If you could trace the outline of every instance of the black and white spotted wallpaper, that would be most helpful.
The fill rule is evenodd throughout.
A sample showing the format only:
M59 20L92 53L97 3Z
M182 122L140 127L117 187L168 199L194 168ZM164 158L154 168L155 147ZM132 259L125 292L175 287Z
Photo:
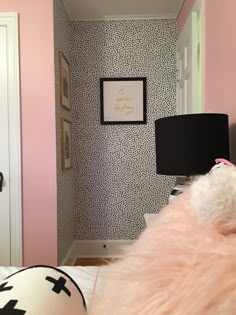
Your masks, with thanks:
M155 154L154 121L158 118L175 114L176 80L176 20L159 20L105 21L72 22L71 62L72 66L73 112L74 170L75 224L75 239L135 239L144 227L144 221L143 214L147 212L157 212L166 204L169 193L174 184L174 178L156 175ZM100 100L99 81L100 77L147 77L147 125L100 125Z
M71 121L72 119L72 113L64 109L60 105L60 94L59 71L59 58L58 51L61 49L70 61L70 24L63 5L62 0L54 0L54 29L55 65L56 109L56 125L57 141L56 145L57 149L57 223L58 253L58 263L60 263L68 251L74 238L73 232L74 228L74 212L73 179L73 168L62 172L61 163L61 133L60 122L61 116Z

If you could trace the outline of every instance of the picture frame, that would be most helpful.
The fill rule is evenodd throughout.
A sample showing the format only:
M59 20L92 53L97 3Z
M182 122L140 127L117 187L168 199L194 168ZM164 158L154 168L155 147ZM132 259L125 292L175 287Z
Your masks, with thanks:
M72 124L69 120L62 118L61 119L61 156L62 170L68 169L73 167L72 148Z
M62 51L60 49L59 54L59 63L60 83L60 105L66 109L66 110L71 111L71 69L69 61L67 59Z
M101 117L101 124L146 124L147 111L146 106L146 77L124 77L122 78L100 78L100 95Z

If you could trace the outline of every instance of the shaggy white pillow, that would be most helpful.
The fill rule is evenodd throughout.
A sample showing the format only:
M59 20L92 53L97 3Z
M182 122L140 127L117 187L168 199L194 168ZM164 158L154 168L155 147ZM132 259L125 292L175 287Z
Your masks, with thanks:
M191 194L190 201L193 210L202 221L206 223L227 222L231 222L233 223L236 219L236 167L232 167L220 164L222 165L217 165L206 175L199 177L192 185L190 189Z

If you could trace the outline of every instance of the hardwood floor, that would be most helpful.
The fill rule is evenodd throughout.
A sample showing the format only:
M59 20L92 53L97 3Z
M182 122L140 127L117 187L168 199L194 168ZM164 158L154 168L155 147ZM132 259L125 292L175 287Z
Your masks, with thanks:
M75 264L75 266L100 266L110 264L108 263L114 262L114 259L110 258L77 258Z

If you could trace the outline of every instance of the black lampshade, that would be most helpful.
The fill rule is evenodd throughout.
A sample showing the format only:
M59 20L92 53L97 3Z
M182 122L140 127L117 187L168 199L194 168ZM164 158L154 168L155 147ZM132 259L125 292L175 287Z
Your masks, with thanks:
M215 158L220 158L229 159L229 138L228 115L224 114L217 114L205 113L203 114L192 114L175 116L162 118L155 121L156 155L157 173L165 175L187 176L204 174L208 172L215 163Z

